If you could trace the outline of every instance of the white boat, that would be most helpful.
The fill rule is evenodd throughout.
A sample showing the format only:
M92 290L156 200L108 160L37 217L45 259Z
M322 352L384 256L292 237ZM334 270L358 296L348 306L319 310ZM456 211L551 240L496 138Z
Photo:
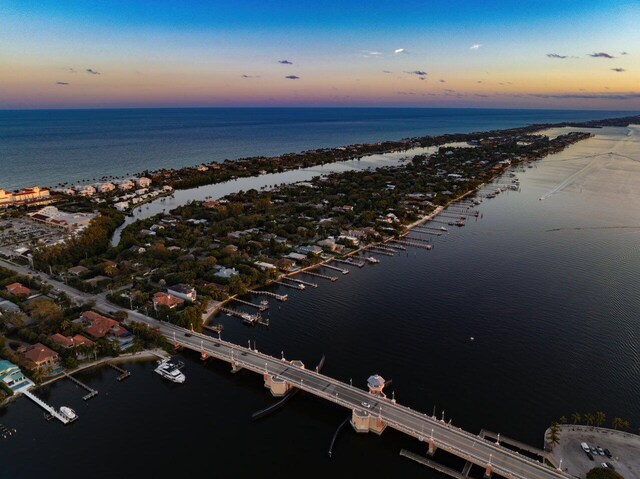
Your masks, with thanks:
M446 232L448 231L446 227L442 226L441 225L440 230Z
M185 365L180 362L172 362L170 357L169 359L159 360L158 365L154 371L155 372L164 378L176 383L184 383L186 376L179 370Z
M367 261L372 264L376 264L380 262L378 259L372 256L371 256L367 258Z
M73 421L77 419L78 417L74 410L68 407L64 406L60 408L60 414L67 418L69 421Z

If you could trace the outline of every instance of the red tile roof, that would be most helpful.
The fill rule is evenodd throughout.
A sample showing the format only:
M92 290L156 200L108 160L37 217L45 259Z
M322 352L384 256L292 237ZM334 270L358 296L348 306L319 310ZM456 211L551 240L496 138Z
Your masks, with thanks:
M31 291L20 283L15 282L17 283L13 283L6 286L6 290L11 294L16 295L29 295Z
M101 315L92 311L86 311L82 313L82 317L91 324L84 331L95 338L101 338L107 335L107 334L118 337L129 334L128 330L124 328L116 321Z
M173 295L163 292L158 292L153 296L153 301L154 305L163 305L169 308L174 308L172 307L178 306L184 303L184 300Z
M41 364L50 360L58 361L59 357L58 353L57 353L46 346L40 343L36 343L28 348L24 354L24 358L32 362L37 366Z
M73 342L72 338L63 335L59 333L56 333L49 337L53 342L65 348L70 348L74 346L74 342Z

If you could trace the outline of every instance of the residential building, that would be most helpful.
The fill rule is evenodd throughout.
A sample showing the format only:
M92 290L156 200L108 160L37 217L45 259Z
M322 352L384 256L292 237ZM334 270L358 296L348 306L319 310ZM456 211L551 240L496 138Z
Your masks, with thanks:
M219 265L214 268L217 270L215 274L214 275L218 277L226 279L230 279L231 277L239 274L239 270L238 272L235 268L227 268Z
M197 295L196 290L192 287L188 285L184 284L178 284L167 288L167 292L172 295L190 302L196 301Z
M33 384L29 379L25 377L19 367L7 360L0 360L0 381L14 392L26 386L29 386Z
M82 313L81 318L86 327L84 331L92 337L96 339L105 338L118 344L120 348L124 350L133 344L133 335L116 321L101 315L92 311L86 311Z
M81 335L77 334L73 337L69 336L65 336L59 333L57 333L50 336L50 339L55 343L66 349L71 349L81 345L91 347L95 346L95 342Z
M144 188L146 188L150 186L152 182L153 181L149 178L145 177L139 177L141 178L137 178L136 181L139 187Z
M15 192L9 192L0 188L0 207L15 204L31 203L50 199L50 191L45 188L41 188L37 186L34 186L30 188L25 188Z
M157 292L154 296L152 300L154 308L157 312L158 306L164 306L170 309L174 309L178 307L183 305L185 300L171 294L163 292Z
M67 270L69 274L78 277L85 273L89 272L89 269L83 266L79 265L78 266L72 267Z
M135 184L133 181L126 179L128 180L124 180L118 185L119 189L124 191L127 190L134 188Z
M41 343L36 343L35 345L29 346L23 354L23 357L30 369L53 368L57 366L60 358L57 352L54 351Z
M8 293L9 293L15 296L27 296L31 293L31 289L27 288L20 283L16 282L8 285L5 287Z

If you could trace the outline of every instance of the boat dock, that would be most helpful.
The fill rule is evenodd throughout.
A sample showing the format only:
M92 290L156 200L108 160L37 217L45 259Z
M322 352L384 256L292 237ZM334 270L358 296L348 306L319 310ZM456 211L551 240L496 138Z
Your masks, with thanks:
M268 309L269 307L268 303L266 304L261 303L259 304L253 303L249 301L242 300L237 298L233 298L232 300L248 306L253 307L259 310L260 311L264 311Z
M393 240L394 243L399 243L403 245L420 248L428 250L432 250L433 246L434 245L415 242L402 239L396 239L398 240ZM425 241L427 240L422 240Z
M366 248L369 253L375 254L379 254L392 257L395 256L396 251L388 248L376 246L375 245L373 246L369 246Z
M309 282L295 278L289 277L284 278L284 279L300 284L311 287L316 288L318 287L318 284L310 282Z
M52 417L57 419L64 424L68 424L71 420L51 406L36 396L28 390L24 390L22 393L28 398L49 413Z
M366 263L355 260L352 258L344 259L338 258L334 258L333 261L354 266L361 268L365 266L365 264Z
M122 381L127 378L131 375L131 372L119 367L113 363L109 362L106 364L121 374L117 377L117 381Z
M253 324L257 323L260 319L260 315L258 314L253 315L251 314L234 309L225 307L220 307L221 311L231 316L237 317L241 319L248 324Z
M304 290L305 288L303 284L294 284L286 283L282 281L274 281L274 283L279 285L282 286L291 288L299 290Z
M429 239L420 238L407 236L408 235L404 235L403 237L402 235L403 240L415 241L419 241L419 242L431 244L431 240Z
M250 292L253 294L269 296L274 298L279 301L283 302L288 300L288 295L282 295L274 293L269 291L254 290Z
M86 401L97 395L98 395L98 391L91 388L76 378L66 372L62 373L68 378L73 381L76 385L84 389L89 392L87 393L82 399Z
M326 268L341 272L344 276L345 275L349 273L349 270L341 268L332 265L326 264L321 265Z
M388 244L389 247L394 250L399 251L406 251L407 248L399 244L394 244L398 242L395 240L391 240Z
M306 274L315 277L326 279L331 281L334 282L338 280L338 277L334 276L326 275L323 274L310 271L306 270L308 271L304 271L301 273Z

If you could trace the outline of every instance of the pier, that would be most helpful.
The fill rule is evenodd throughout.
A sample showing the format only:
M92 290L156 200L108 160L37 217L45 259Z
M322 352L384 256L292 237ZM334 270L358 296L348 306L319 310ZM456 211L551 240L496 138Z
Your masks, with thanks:
M407 235L403 235L405 236L402 236L403 240L414 241L431 244L431 240L429 239L419 238L415 237L411 237ZM427 248L430 249L432 248Z
M366 263L355 260L352 258L344 259L338 258L334 258L333 261L344 264L346 264L354 266L361 268L365 266L365 264Z
M396 251L389 248L381 247L373 245L374 246L368 246L366 249L369 253L374 254L378 254L387 256L391 257L395 256L396 252Z
M242 300L237 298L233 298L232 300L248 306L253 307L259 310L260 311L264 311L268 309L269 307L268 303L266 304L261 303L259 304L253 303L249 301Z
M243 320L245 323L253 325L258 322L259 322L260 318L260 314L254 314L254 315L234 309L225 307L221 307L220 310L228 315L237 317Z
M310 282L309 282L295 278L289 277L284 278L284 279L307 286L315 288L319 287L318 286L318 284Z
M269 291L254 290L250 292L253 294L269 296L274 298L279 301L283 302L288 300L288 295L282 295L274 293Z
M97 395L98 395L98 391L91 388L76 378L66 372L62 373L68 378L73 381L76 385L84 389L89 392L87 393L82 399L86 401Z
M341 268L332 265L326 264L321 265L326 268L341 272L344 276L345 275L349 273L349 270Z
M291 288L299 290L304 290L305 288L306 287L302 284L294 284L286 283L282 281L274 281L274 283L279 285L282 286Z
M213 326L209 325L203 325L203 328L214 333L219 334L221 333L223 329L223 325L222 324L218 324Z
M428 250L431 250L434 246L430 244L426 244L402 239L396 239L398 240L393 240L394 243L399 243L403 245L420 248ZM422 240L425 241L427 240Z
M189 331L169 323L159 323L160 330L175 346L190 349L198 353L230 363L232 371L247 370L263 376L265 387L269 388L274 396L283 396L293 389L299 389L352 411L351 424L358 433L372 432L380 434L388 427L415 438L424 450L424 454L403 453L406 457L419 458L421 463L442 472L444 467L426 458L428 452L432 453L439 448L485 470L488 476L494 474L511 479L571 479L572 476L478 435L466 431L442 420L401 405L382 394L363 390L337 380L313 370L308 370L301 361L289 361L267 355L258 351L198 333L184 335ZM456 472L454 477L460 478L462 474Z
M307 270L308 271L304 271L301 273L311 276L329 280L333 282L337 281L339 277L334 276L326 275L319 273Z
M106 364L121 374L117 377L117 381L122 381L127 378L131 375L131 372L124 369L118 366L113 363L110 362Z
M67 424L71 422L69 418L62 414L54 408L36 396L28 390L24 390L22 393L28 398L50 414L52 417L57 419L64 424Z

